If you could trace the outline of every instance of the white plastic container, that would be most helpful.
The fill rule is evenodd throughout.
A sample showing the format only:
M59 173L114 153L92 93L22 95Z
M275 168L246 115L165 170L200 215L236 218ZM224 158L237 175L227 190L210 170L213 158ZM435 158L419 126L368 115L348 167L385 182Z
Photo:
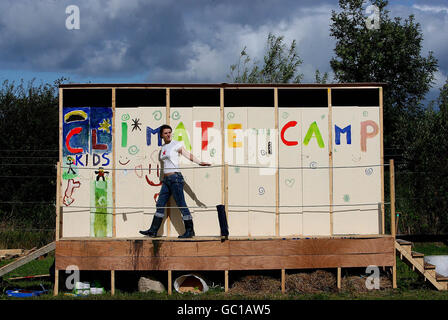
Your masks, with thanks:
M437 273L443 276L448 277L448 255L434 255L430 256L425 256L424 259L425 262L435 265L436 269L435 268L436 272Z

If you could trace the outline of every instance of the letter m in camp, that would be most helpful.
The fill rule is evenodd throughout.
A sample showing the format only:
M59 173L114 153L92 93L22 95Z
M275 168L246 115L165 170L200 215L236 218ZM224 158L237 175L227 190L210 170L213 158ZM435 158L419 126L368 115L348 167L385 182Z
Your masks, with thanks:
M151 145L151 135L153 134L157 134L158 136L158 146L161 146L162 144L162 140L160 131L160 127L156 129L152 129L151 127L147 126L146 131L146 141L148 146Z

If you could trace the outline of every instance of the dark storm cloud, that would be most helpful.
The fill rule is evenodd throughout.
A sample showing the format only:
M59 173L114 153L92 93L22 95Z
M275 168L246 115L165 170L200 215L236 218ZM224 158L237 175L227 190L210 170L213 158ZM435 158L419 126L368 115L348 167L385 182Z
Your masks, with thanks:
M88 1L73 1L67 2L43 1L38 5L33 1L25 1L19 4L13 0L0 3L0 24L3 30L0 36L0 64L2 68L18 68L33 69L37 71L55 71L60 70L99 74L134 72L155 65L169 69L182 68L182 62L189 58L189 52L181 50L192 40L193 35L186 31L181 8L177 6L171 6L168 1L155 3L132 1L127 2L109 1L96 2ZM80 9L80 30L68 30L64 24L68 16L65 12L65 7L70 4L78 5Z
M339 8L336 0L285 0L281 1L267 0L229 0L225 1L211 0L100 0L96 1L84 0L19 0L1 0L0 5L0 70L13 69L36 72L47 71L72 74L81 77L124 78L137 76L151 82L220 82L228 80L229 66L237 61L242 48L246 46L251 57L256 60L262 60L268 34L283 35L287 45L296 40L299 54L303 61L300 71L305 74L304 81L313 82L315 70L330 71L329 62L333 55L334 41L330 36L329 30L331 11ZM391 0L389 4L390 16L415 14L424 32L424 55L429 50L434 50L441 67L440 79L448 73L448 52L444 35L447 29L446 22L447 12L443 11L446 0L431 1L431 6L424 0ZM80 8L81 21L80 30L66 30L65 23L68 16L65 12L68 5L76 5Z

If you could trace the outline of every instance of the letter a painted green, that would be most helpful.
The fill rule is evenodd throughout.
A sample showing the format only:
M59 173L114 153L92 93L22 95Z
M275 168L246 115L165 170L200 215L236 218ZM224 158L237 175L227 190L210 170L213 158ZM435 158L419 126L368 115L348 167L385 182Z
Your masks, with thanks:
M173 139L179 141L183 141L186 149L189 151L191 151L191 145L189 139L188 132L187 132L183 123L184 122L180 122L177 126L174 131Z
M320 148L324 148L324 142L322 138L322 136L319 130L318 126L316 122L313 122L310 126L308 131L305 137L304 141L304 145L308 145L310 140L314 134L317 140L317 142Z

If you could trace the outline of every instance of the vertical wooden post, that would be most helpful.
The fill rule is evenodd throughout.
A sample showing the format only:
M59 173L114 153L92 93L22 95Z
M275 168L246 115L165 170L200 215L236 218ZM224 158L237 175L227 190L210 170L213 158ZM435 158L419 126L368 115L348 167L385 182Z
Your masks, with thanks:
M229 211L228 207L229 203L228 190L228 183L229 167L227 163L226 163L224 167L224 204L226 208L226 212L227 218L228 220L228 211Z
M228 292L229 288L229 271L227 270L225 270L225 292Z
M391 234L394 238L396 236L395 231L395 191L394 164L394 160L390 158L390 192L391 212Z
M384 190L384 148L383 138L384 140L383 131L383 89L381 86L379 89L380 117L379 122L380 120L380 156L381 184L381 211L382 231L381 229L383 236L385 233L385 212L384 201L385 197Z
M56 206L57 204L56 213L57 213L56 220L56 242L60 238L63 233L62 230L63 216L62 218L63 213L61 209L60 201L61 197L62 180L61 182L62 175L62 171L63 171L61 167L63 162L63 150L62 146L63 146L62 140L63 130L63 89L59 87L59 159L57 173L57 193ZM59 191L59 197L58 194L58 189Z
M286 292L285 287L285 269L282 269L281 272L281 291L283 295Z
M170 88L166 88L166 124L170 125ZM166 216L167 236L168 238L171 234L171 227L170 216L171 210L170 208L166 208L165 210ZM169 199L167 203L168 207L171 207L171 200ZM169 271L169 279L171 275Z
M59 270L57 269L55 269L55 277L54 288L53 295L56 296L57 296L59 292L58 293L59 285Z
M111 294L112 296L115 295L115 270L111 270Z
M168 270L168 295L171 295L172 293L172 271L170 270Z
M225 206L226 218L229 223L228 191L228 176L229 172L228 169L228 165L225 161L225 149L226 151L225 142L225 129L224 96L224 88L220 87L220 116L221 138L221 188L222 192L221 197L221 203Z
M60 202L61 198L61 185L60 187L61 179L61 163L57 161L57 168L56 172L57 176L56 183L56 222L55 239L57 242L60 238L61 230L60 221L61 223L61 206Z
M340 289L341 289L341 267L338 267L337 270L337 288Z
M58 91L59 93L59 160L57 164L57 181L56 192L57 196L56 203L56 231L55 240L58 241L60 237L61 231L61 227L60 222L62 221L61 217L60 202L60 190L61 176L62 150L62 141L63 127L62 129L63 121L63 91L60 87ZM59 292L59 270L55 267L55 278L53 294L55 296L57 296Z
M116 236L116 169L116 141L115 137L117 137L115 131L116 125L115 127L116 117L116 88L112 88L112 125L112 140L113 148L112 146L113 159L112 182L112 201L113 205L112 218L113 216L112 225L112 237L115 238Z
M274 103L275 125L275 129L277 141L275 142L277 146L276 157L277 168L275 174L275 213L276 217L275 222L275 235L278 236L280 235L279 224L280 224L279 207L279 150L278 152L279 146L279 142L278 138L279 138L278 130L279 126L278 111L278 88L274 88Z
M222 192L221 199L221 203L225 205L226 203L226 185L227 185L225 181L227 172L225 166L224 167L225 161L225 144L224 146L225 141L224 132L224 88L220 88L220 115L221 137L221 166L222 164L221 171L221 188ZM226 212L228 212L228 208L226 206Z
M395 187L394 160L390 158L390 187L391 209L391 233L394 239L394 244L396 235L395 230ZM394 289L398 287L397 286L396 279L397 281L396 272L396 265L395 250L394 248L393 257L394 255L392 270L392 274L393 278L392 280Z
M333 236L333 151L332 134L333 130L332 125L332 105L331 88L327 88L328 108L328 131L329 139L328 143L329 153L329 205L330 225L330 235Z

